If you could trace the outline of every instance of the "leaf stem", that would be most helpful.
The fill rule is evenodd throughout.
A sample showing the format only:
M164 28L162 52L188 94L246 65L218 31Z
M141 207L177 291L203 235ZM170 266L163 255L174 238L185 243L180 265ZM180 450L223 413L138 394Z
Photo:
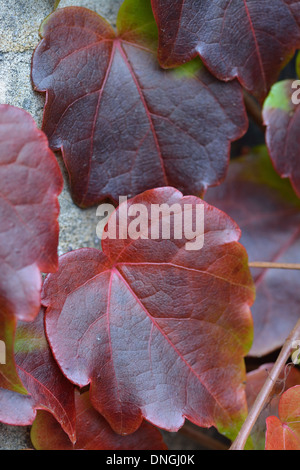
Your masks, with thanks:
M253 406L236 439L229 450L243 450L250 433L266 403L272 390L288 360L291 354L293 342L300 339L300 319L287 339L281 351L273 368L270 373Z
M296 270L300 270L300 264L288 263L283 263L265 262L249 262L249 267L252 268L272 269L281 269Z
M245 105L248 114L257 125L263 132L265 132L265 128L262 115L262 110L260 106L257 102L249 93L244 90L243 92Z

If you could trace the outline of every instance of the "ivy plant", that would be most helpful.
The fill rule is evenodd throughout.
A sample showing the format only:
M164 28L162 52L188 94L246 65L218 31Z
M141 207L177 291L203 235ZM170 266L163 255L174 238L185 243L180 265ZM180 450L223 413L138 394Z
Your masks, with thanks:
M38 450L167 450L160 430L179 432L193 422L193 435L202 435L198 428L214 427L232 442L231 449L300 450L300 314L300 133L300 58L293 59L300 46L300 2L287 0L264 2L257 0L124 0L118 14L116 31L102 16L83 7L60 8L59 1L39 29L41 39L32 56L32 88L46 97L41 131L25 111L3 103L0 109L0 421L9 425L31 426L32 445ZM69 188L75 203L82 209L100 204L102 249L88 248L76 250L57 258L59 201L64 181L53 150L61 153L69 178ZM261 134L260 146L241 144L250 124ZM232 151L232 142L239 140L242 155L237 158ZM279 77L289 62L290 78ZM184 223L185 232L178 236L178 220Z

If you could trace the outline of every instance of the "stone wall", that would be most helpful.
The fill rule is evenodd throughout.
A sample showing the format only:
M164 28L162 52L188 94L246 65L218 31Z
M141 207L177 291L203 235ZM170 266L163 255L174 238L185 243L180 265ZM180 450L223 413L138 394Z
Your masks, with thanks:
M44 96L33 91L30 77L31 59L33 52L39 41L39 27L44 18L53 11L55 0L0 0L0 103L5 103L23 108L32 115L39 127L42 122ZM60 221L60 233L59 254L82 247L100 247L100 242L96 236L96 228L97 222L96 209L82 210L73 204L69 192L66 174L59 154L58 158L65 178L65 187L60 199L61 210ZM60 7L64 7L72 5L83 6L93 9L103 16L115 25L117 13L122 0L61 0ZM28 429L8 426L0 424L0 449L18 449L27 448L30 444Z
M33 91L30 78L31 59L33 52L39 41L38 29L43 19L53 11L55 0L0 0L0 103L5 103L23 108L31 114L39 127L41 127L44 102L44 96ZM96 236L96 228L97 222L96 209L82 210L73 204L69 193L66 175L59 153L58 160L65 178L65 187L60 199L61 210L60 221L60 236L59 251L60 255L71 250L83 247L100 247L100 242ZM74 6L83 6L94 10L103 16L115 26L118 10L123 0L61 0L59 7ZM0 423L0 450L14 450L30 448L29 428L6 426ZM193 441L185 438L180 434L164 433L165 440L170 449L183 449L190 450L202 448ZM211 429L208 434L215 434Z

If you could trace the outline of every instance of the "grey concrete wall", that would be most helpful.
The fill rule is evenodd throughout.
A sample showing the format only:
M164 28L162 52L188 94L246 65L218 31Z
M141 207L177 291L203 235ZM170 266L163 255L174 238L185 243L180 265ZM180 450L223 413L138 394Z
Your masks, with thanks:
M36 93L32 90L30 75L31 58L34 50L39 41L38 29L43 19L52 12L55 0L0 0L0 103L6 103L23 108L31 114L39 126L41 126L44 102L43 95ZM59 155L57 155L65 178L65 187L60 199L61 210L60 221L60 233L59 254L82 247L99 247L100 243L96 236L96 227L97 221L95 208L84 211L73 205L69 192L64 168ZM29 428L6 426L0 423L0 450L14 450L30 448ZM118 10L123 0L61 0L60 7L64 7L73 5L82 6L93 9L110 21L112 25L115 25ZM164 433L165 440L170 449L182 449L191 450L201 448L194 442L184 438L181 434Z
M30 78L30 70L32 53L39 41L38 29L43 19L52 12L55 0L0 0L0 103L5 103L23 108L31 114L39 126L41 125L44 102L44 96L33 91ZM83 211L74 205L69 193L65 172L59 154L58 159L61 164L65 179L65 187L60 199L61 210L60 221L60 233L59 254L82 247L99 247L100 243L96 236L96 227L97 221L95 208ZM95 10L115 25L117 13L122 0L61 0L60 7L74 5L87 7ZM0 449L20 449L27 448L30 444L27 428L22 428L7 426L0 423Z

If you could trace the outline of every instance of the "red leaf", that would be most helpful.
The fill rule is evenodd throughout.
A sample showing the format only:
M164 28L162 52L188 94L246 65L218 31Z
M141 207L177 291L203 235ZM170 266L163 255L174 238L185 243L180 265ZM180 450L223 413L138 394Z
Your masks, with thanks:
M267 418L266 450L300 450L300 384L286 391L282 396L279 405L279 419L274 416Z
M271 86L276 80L281 70L291 58L296 49L300 47L300 4L291 0L274 0L270 1L254 0L203 0L199 1L189 0L152 0L152 5L159 29L160 40L159 53L160 63L165 67L173 67L186 62L199 55L212 73L221 80L231 80L237 76L242 85L261 100L266 97Z
M237 139L246 132L247 124L241 89L237 83L225 84L217 80L207 72L199 60L175 71L163 71L157 63L156 54L157 30L151 9L150 0L126 0L121 8L118 19L118 32L117 37L111 26L97 14L87 9L74 7L59 9L46 19L41 28L42 40L34 53L32 75L35 89L46 93L46 101L43 126L53 149L61 149L69 174L72 194L75 202L82 207L90 206L109 197L116 201L121 194L133 196L145 190L160 186L172 185L187 193L201 194L208 186L218 184L224 177L227 169L230 141Z
M52 350L64 374L73 382L81 387L91 384L91 400L94 406L109 422L115 431L122 434L134 432L141 424L143 418L160 427L174 432L184 424L184 416L199 426L208 427L214 425L231 436L235 435L246 411L244 388L242 383L245 379L243 356L248 352L252 339L252 321L249 309L254 297L252 281L248 270L246 252L238 242L240 231L233 221L221 212L194 197L182 197L181 193L171 188L162 188L146 192L128 202L128 211L136 204L141 204L148 210L147 223L151 204L177 204L177 211L183 210L186 203L193 209L194 223L196 206L204 204L205 220L205 233L204 246L201 251L187 251L185 247L186 239L162 239L162 232L157 240L150 239L150 227L141 233L149 239L125 240L102 240L103 252L92 249L79 250L62 256L58 273L48 276L44 284L43 303L47 306L46 327ZM124 218L125 202L117 209L118 224ZM171 224L173 228L174 219L172 215Z
M249 255L250 261L266 261L294 263L300 262L300 201L295 195L288 181L283 180L275 173L265 148L260 148L251 155L235 160L231 163L227 179L220 187L209 190L206 200L231 216L238 223L242 230L242 243L246 248ZM250 354L256 356L263 356L282 346L285 340L299 319L300 287L300 280L298 271L266 270L252 269L257 295L252 311L254 319L254 343Z
M166 448L160 432L148 423L144 422L141 426L135 433L128 436L121 436L113 431L109 425L105 420L91 405L89 398L89 394L86 393L82 395L76 394L76 406L77 418L76 431L77 439L76 444L72 444L68 437L53 416L46 412L39 412L31 430L31 439L35 449L40 450L165 450Z
M0 310L3 315L13 315L20 320L28 321L33 319L38 313L40 306L41 272L54 272L57 268L58 225L57 220L59 210L57 198L62 189L62 177L57 163L53 153L49 150L46 136L38 130L32 118L25 111L6 105L0 105L0 266Z
M293 95L296 90L292 87L294 80L285 80L274 85L264 105L263 115L265 124L267 127L266 140L271 157L277 172L284 178L289 177L298 197L300 197L300 179L299 154L300 138L299 134L300 120L300 106L293 103Z
M26 396L4 389L0 389L0 421L7 424L14 425L23 426L32 424L36 416L36 411L42 409L51 412L59 422L72 441L75 441L75 418L74 395L74 388L65 378L60 371L53 358L44 333L44 317L42 310L39 315L33 322L27 323L20 322L17 329L15 348L17 368L20 378L30 394Z
M278 408L281 395L284 391L296 385L300 385L300 371L295 367L288 367L280 375L278 380L275 384L267 404L257 420L251 433L252 442L253 442L255 450L264 450L265 446L266 420L270 415L278 415ZM247 401L249 410L251 409L257 397L268 377L270 372L275 364L264 364L258 369L247 374L247 384L246 389Z

